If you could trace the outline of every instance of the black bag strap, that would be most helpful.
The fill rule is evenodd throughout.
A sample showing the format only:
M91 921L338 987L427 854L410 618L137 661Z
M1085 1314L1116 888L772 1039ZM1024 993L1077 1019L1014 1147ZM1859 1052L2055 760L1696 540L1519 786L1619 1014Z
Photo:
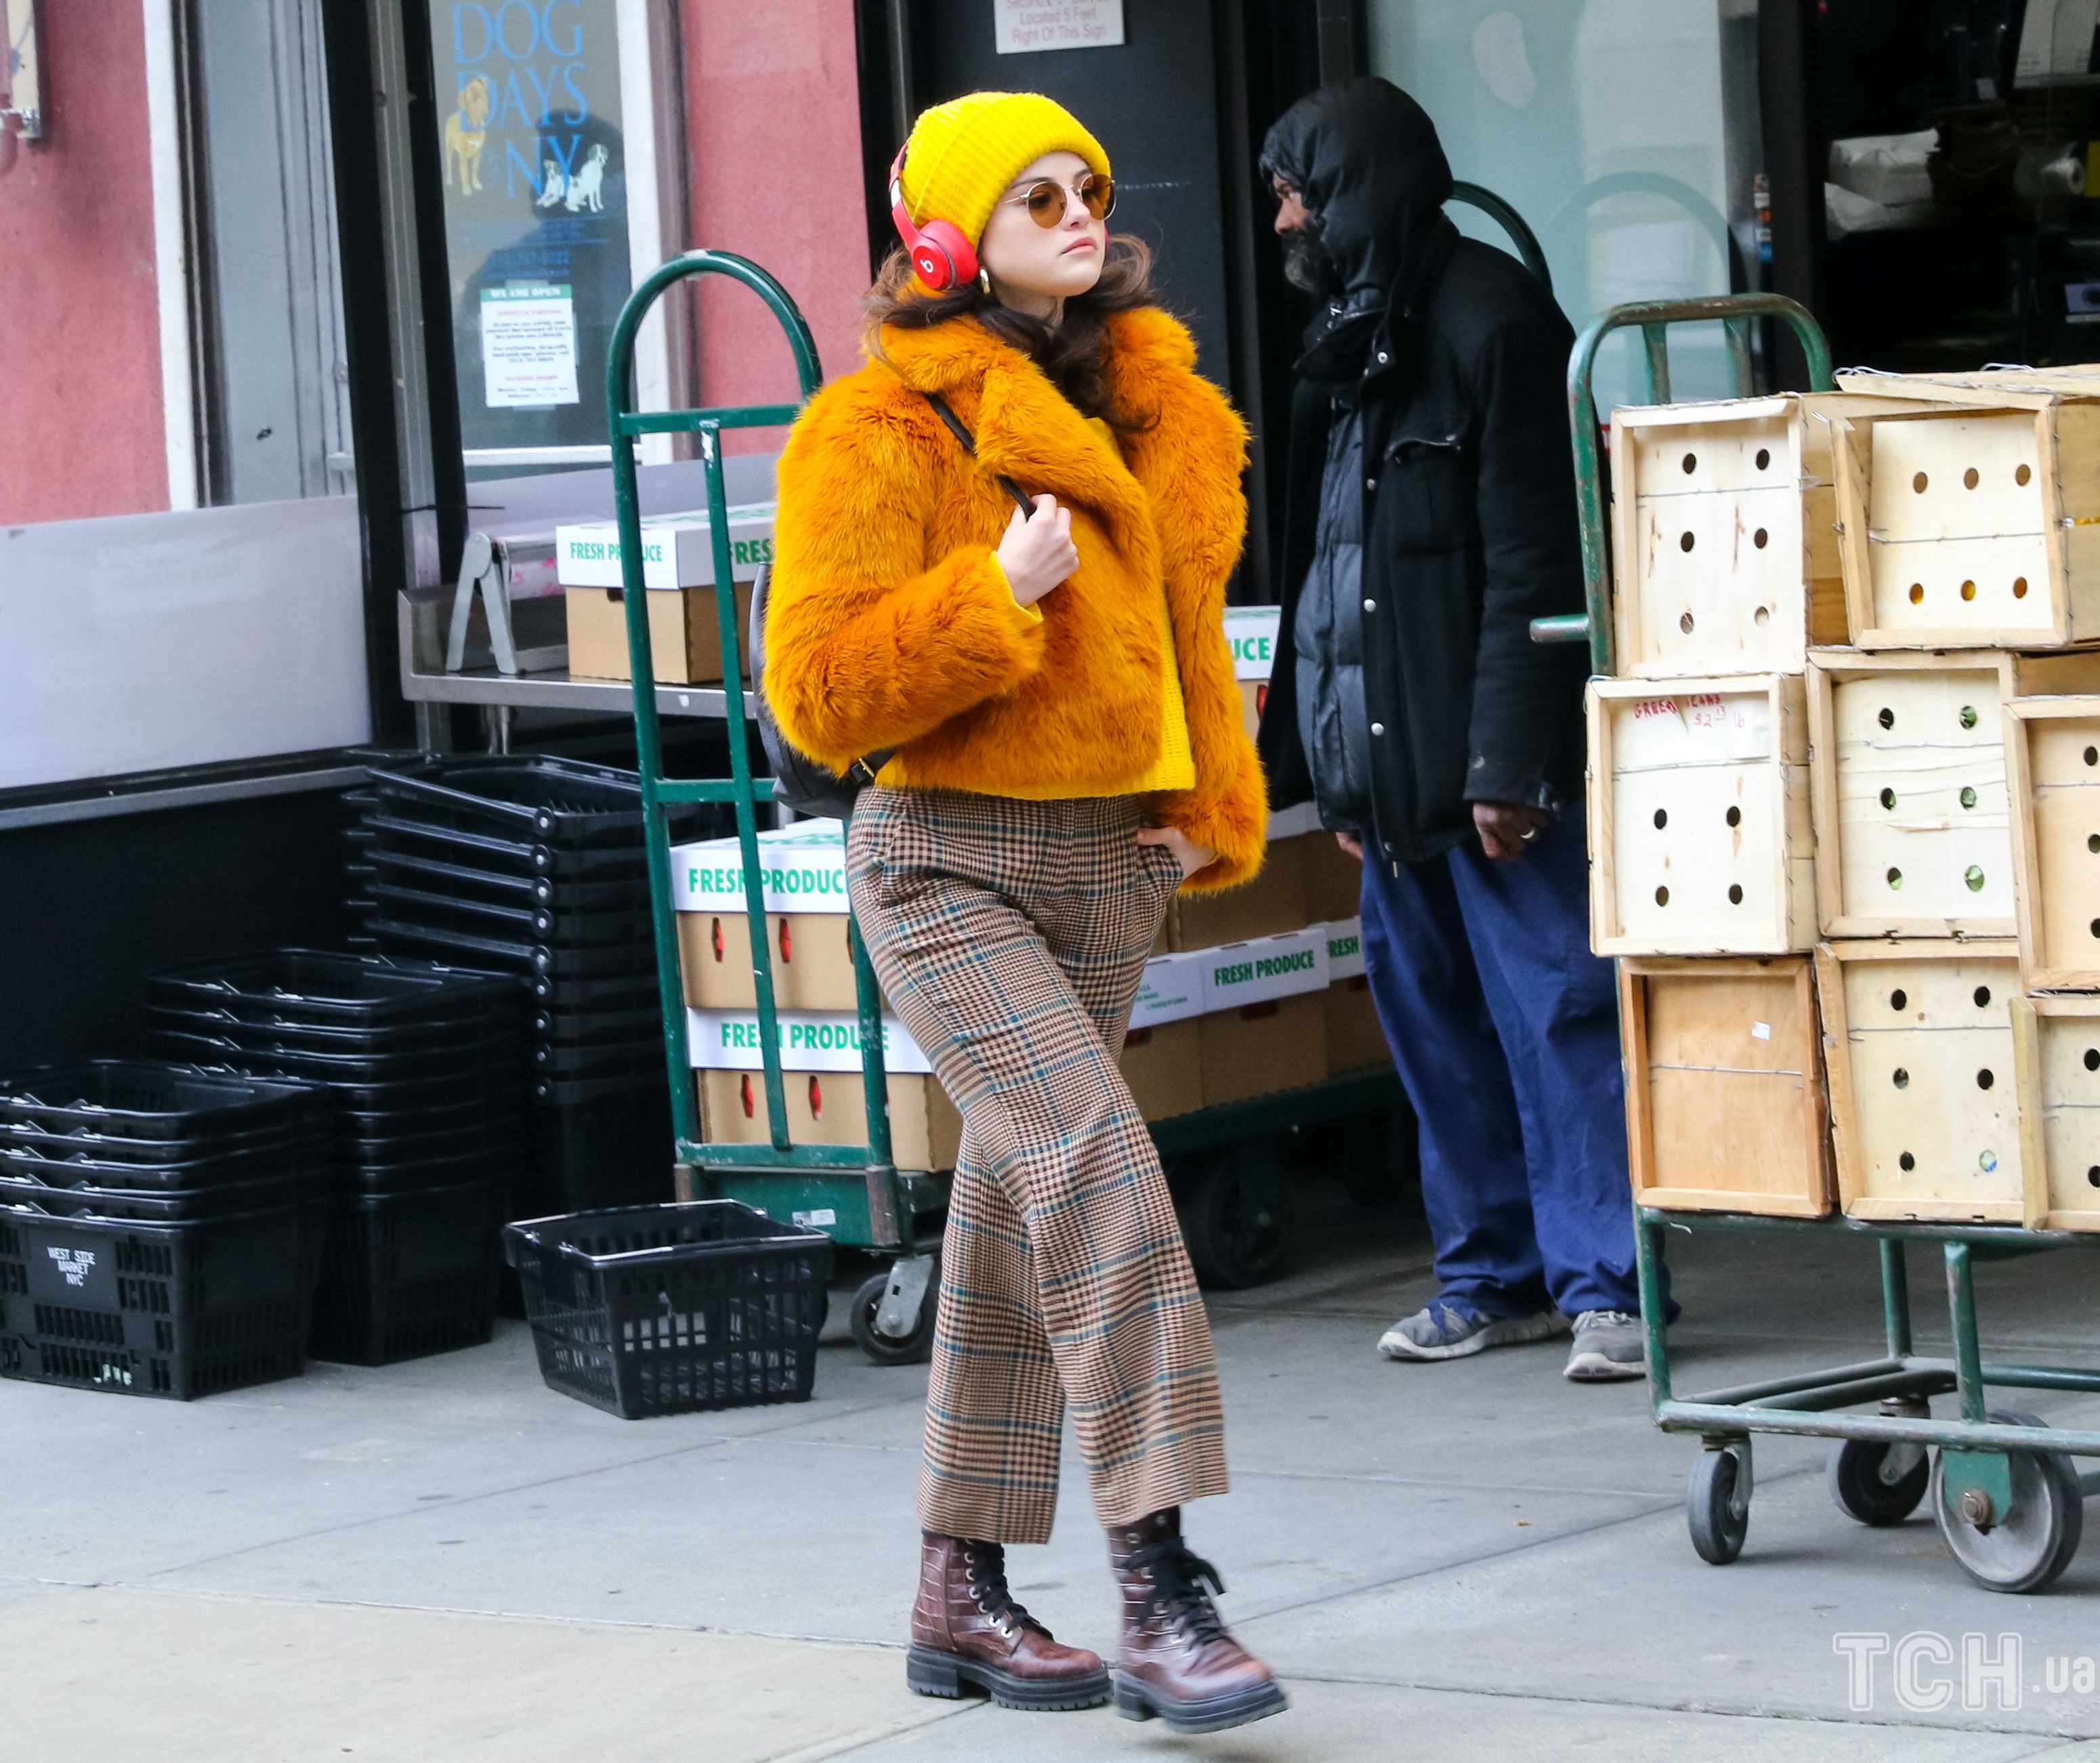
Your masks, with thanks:
M977 450L973 436L941 394L929 391L922 394L967 453L974 458ZM1032 517L1036 511L1035 505L1009 477L1001 474L996 480L1026 517Z

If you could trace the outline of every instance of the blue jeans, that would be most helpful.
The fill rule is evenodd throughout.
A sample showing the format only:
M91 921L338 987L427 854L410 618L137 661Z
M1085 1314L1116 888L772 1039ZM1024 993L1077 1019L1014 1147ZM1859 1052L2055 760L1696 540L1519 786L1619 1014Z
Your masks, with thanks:
M1365 967L1383 1026L1420 1122L1422 1187L1443 1296L1493 1318L1533 1313L1551 1302L1568 1315L1593 1310L1639 1311L1613 964L1589 950L1584 817L1577 806L1542 831L1518 862L1492 863L1471 840L1439 857L1399 868L1367 859L1361 904Z

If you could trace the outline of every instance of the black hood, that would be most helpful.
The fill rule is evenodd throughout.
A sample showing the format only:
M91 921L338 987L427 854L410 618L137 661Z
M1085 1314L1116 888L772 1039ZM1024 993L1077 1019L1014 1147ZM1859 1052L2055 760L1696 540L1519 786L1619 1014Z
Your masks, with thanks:
M1294 104L1267 132L1260 164L1265 177L1280 176L1297 192L1316 218L1317 238L1343 285L1340 305L1350 310L1411 303L1426 271L1444 254L1444 236L1453 230L1441 211L1454 187L1451 170L1430 117L1411 97L1383 78L1368 76L1322 87Z

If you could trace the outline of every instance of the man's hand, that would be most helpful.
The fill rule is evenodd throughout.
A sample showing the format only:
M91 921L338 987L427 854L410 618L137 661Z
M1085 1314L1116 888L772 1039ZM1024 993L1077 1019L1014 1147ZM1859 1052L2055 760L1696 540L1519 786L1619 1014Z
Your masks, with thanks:
M1471 804L1474 822L1485 855L1493 862L1515 862L1524 855L1531 841L1551 823L1551 818L1542 810L1521 804L1477 801Z
M1364 859L1363 848L1358 838L1347 832L1337 831L1335 835L1339 848L1361 863Z

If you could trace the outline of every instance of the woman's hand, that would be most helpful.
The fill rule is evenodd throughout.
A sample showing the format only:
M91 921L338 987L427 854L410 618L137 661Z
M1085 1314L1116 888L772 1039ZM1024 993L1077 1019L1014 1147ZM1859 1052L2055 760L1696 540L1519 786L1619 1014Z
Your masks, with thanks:
M1142 844L1159 844L1166 846L1178 860L1185 881L1215 861L1216 851L1194 843L1179 828L1145 828L1137 834L1137 841Z
M1034 497L1035 513L1026 518L1016 508L996 554L1017 604L1031 606L1070 577L1078 567L1079 555L1070 532L1070 511L1059 507L1053 497L1045 493Z

